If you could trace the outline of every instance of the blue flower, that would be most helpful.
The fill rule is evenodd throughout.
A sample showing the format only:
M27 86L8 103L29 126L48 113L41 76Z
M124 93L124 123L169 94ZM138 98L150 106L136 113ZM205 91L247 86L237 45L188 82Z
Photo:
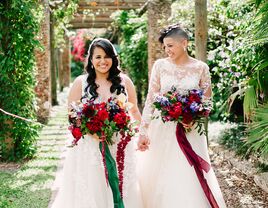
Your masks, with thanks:
M169 98L167 98L163 96L157 96L156 98L156 102L157 102L164 106L170 106L171 104L168 99Z
M197 94L198 94L199 97L202 97L203 93L203 90L201 89L194 89L190 91L190 93Z
M198 103L194 102L190 105L190 108L193 113L194 112L198 112L199 111L199 107Z

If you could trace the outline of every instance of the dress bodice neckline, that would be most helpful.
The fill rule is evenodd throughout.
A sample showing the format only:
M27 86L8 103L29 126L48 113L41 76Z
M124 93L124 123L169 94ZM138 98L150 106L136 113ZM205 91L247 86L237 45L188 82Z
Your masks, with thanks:
M167 58L163 59L169 64L173 66L175 67L173 68L182 69L186 69L193 68L197 65L199 65L197 64L201 61L196 61L190 64L190 63L182 65L181 63L180 65L173 62Z

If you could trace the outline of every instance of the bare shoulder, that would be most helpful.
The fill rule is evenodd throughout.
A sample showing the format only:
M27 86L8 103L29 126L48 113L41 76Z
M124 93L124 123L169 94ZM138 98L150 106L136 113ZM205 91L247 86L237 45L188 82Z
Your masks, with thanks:
M82 82L86 75L79 75L79 76L75 78L74 83L77 82L83 83Z
M85 79L86 75L81 75L76 78L75 79L69 92L68 101L68 107L70 103L74 101L76 102L76 101L80 100L80 99L82 95L82 91L83 79Z
M81 86L82 88L82 83L85 78L86 75L81 75L79 76L74 79L72 87L76 87Z
M72 86L71 87L70 93L77 93L79 94L82 90L83 80L84 80L86 75L81 75L77 77L76 77L74 81L73 82Z

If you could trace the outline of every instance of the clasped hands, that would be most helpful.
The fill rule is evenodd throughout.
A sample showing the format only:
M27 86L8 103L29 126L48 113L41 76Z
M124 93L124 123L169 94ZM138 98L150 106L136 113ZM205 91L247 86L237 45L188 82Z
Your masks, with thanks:
M138 150L143 151L145 151L149 149L150 141L148 137L144 135L139 135L138 144L137 143L138 149ZM190 129L194 124L194 122L193 122L189 124L182 123L183 127L186 129Z

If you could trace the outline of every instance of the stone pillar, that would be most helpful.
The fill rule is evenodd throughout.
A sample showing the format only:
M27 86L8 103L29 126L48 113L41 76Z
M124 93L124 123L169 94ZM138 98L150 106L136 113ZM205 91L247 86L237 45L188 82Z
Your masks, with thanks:
M158 40L159 36L159 31L164 27L168 25L168 21L167 21L171 14L171 0L152 0L148 1L147 9L148 13L148 72L150 77L152 66L156 59L164 57L164 50L163 50L161 45Z
M62 91L64 87L68 87L70 85L71 79L71 63L70 48L70 44L69 39L66 35L65 40L66 45L60 55L60 60L61 58L59 69L59 74L60 90Z
M37 73L36 78L37 82L36 85L35 90L37 97L37 102L38 106L37 117L40 122L45 123L47 122L50 113L51 103L51 90L50 85L51 87L50 72L50 28L49 24L50 18L50 14L49 9L48 0L42 0L42 4L44 5L44 18L41 24L41 29L38 37L44 49L43 51L37 50L35 52L37 68Z
M195 52L195 56L196 58L205 62L206 62L207 56L207 41L208 33L207 14L207 0L195 0L195 47L196 45Z

